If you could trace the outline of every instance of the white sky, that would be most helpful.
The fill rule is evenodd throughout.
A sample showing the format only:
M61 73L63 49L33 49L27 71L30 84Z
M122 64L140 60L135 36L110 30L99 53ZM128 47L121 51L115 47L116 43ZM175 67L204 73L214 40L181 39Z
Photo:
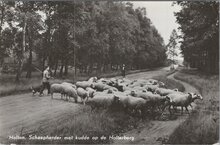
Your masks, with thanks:
M171 6L172 4L172 2L168 1L162 1L164 2L158 1L153 2L151 1L131 1L129 2L133 3L134 8L143 7L145 7L147 12L147 17L150 18L153 24L158 30L161 35L164 39L165 44L167 44L169 40L170 35L173 29L177 29L179 26L177 22L176 24L176 19L174 15L174 12L176 12L180 10L181 8L177 5Z
M180 24L176 23L176 17L174 16L174 12L177 12L181 10L181 7L177 5L172 6L172 1L132 1L129 2L133 3L134 8L142 7L146 7L147 17L151 19L152 23L157 29L159 33L160 33L164 40L166 46L168 44L171 33L173 29L176 29L178 33L180 33L177 28L180 26L178 25ZM181 56L177 57L180 58ZM179 50L178 52L180 52Z

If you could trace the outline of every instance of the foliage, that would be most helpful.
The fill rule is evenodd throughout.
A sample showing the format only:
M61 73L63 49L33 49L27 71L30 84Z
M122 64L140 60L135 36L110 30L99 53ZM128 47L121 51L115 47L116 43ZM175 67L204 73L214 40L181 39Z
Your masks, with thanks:
M184 56L184 60L188 63L193 67L205 70L209 73L218 72L219 48L219 1L200 2L180 1L176 3L182 7L182 11L175 13L177 21L180 25L179 29L181 29L183 35L182 36L181 48Z
M115 2L109 2L103 1L97 2L93 1L73 2L69 1L63 2L54 1L36 2L26 2L16 1L11 5L3 8L11 9L14 15L11 21L5 18L3 22L9 25L2 30L6 38L2 39L2 40L5 45L1 49L5 54L9 55L8 52L12 52L16 58L18 58L18 68L22 70L23 63L27 62L27 68L32 68L32 53L36 53L40 64L39 68L44 69L47 64L54 69L54 75L56 75L59 68L59 76L67 75L68 73L69 65L79 69L83 72L91 73L95 67L100 72L104 72L111 69L119 69L122 64L126 64L126 69L143 69L151 67L161 66L166 58L164 42L157 30L152 24L149 18L146 17L146 10L143 8L134 9L131 3ZM27 77L31 77L31 73L32 69L28 69ZM10 5L7 3L2 1L1 5ZM15 35L16 40L10 37Z
M174 61L174 57L177 56L177 50L175 49L179 48L177 46L178 36L176 30L174 29L171 34L169 41L169 43L167 45L168 50L168 54L172 59L173 63Z

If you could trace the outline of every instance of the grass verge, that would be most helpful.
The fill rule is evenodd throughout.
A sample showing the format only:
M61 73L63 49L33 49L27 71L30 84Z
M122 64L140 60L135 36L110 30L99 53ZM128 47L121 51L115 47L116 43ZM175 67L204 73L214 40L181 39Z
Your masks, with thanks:
M147 122L147 119L141 120L138 118L132 117L128 115L122 111L102 110L91 112L90 108L86 107L82 112L85 113L80 113L76 115L71 116L70 118L66 118L62 120L57 121L52 124L49 129L45 128L43 131L38 130L33 133L24 134L21 136L25 136L26 140L10 140L6 141L7 143L24 144L110 144L113 140L109 136L116 136L126 131L136 127L141 122ZM38 139L30 139L28 135L41 137L50 136L50 137L55 136L62 137L58 140L44 139L46 140ZM82 139L83 135L85 137L90 137L87 139ZM104 140L103 137L107 137Z
M215 143L219 141L219 76L215 75L216 76L208 76L195 71L191 72L191 71L184 70L182 71L177 73L174 77L176 79L180 79L178 80L184 81L194 86L199 90L202 95L204 100L202 102L200 101L196 102L197 106L190 115L188 119L176 129L170 137L168 141L169 144L211 144Z

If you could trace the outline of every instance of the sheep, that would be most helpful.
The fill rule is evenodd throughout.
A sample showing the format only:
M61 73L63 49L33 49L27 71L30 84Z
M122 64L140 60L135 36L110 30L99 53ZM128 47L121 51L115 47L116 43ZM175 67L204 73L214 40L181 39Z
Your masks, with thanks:
M203 100L203 97L199 94L193 93L192 96L192 100L190 104L188 105L192 108L193 108L191 104L193 102L197 99L202 100Z
M98 83L108 84L110 81L105 78L100 78L100 79L95 82Z
M160 106L161 106L162 104L163 106L166 101L170 102L171 99L169 97L165 96L161 96L157 94L153 94L152 92L141 92L134 91L131 95L135 97L137 97L145 99L147 101L148 107L151 107L153 111L154 109L155 111L155 107L158 107L159 110L161 110Z
M92 77L90 78L89 78L87 82L94 83L92 82L97 82L98 78L97 80L97 77Z
M109 87L109 88L104 90L103 92L107 93L108 94L115 93L113 92L118 92L118 90L117 89L113 87Z
M168 107L169 105L169 110L170 114L172 114L170 109L172 105L174 107L180 106L182 110L182 113L180 114L183 114L183 108L184 106L186 110L189 114L188 108L187 107L192 103L193 97L193 93L181 93L175 92L177 93L173 93L166 96L168 97L173 101L171 102L166 102L166 106L165 104L163 111L167 105Z
M81 99L83 103L83 105L85 105L85 101L87 101L89 96L89 92L85 90L82 88L78 87L77 90L77 94Z
M64 92L64 88L62 84L52 84L51 87L51 91L50 89L51 93L51 99L53 99L53 94L56 93L60 93L61 95L61 99L62 97Z
M94 97L94 94L96 91L90 87L87 87L86 90L89 94L89 97L92 98Z
M66 96L69 97L69 101L71 96L73 98L74 98L76 104L77 102L78 95L76 90L77 89L75 89L70 86L67 86L67 85L63 87L65 89L63 91Z
M135 82L134 82L128 86L131 88L137 87L144 86L144 83L142 83L137 81Z
M121 83L120 85L117 81L116 83L109 83L108 85L113 87L117 89L117 90L122 92L123 90L124 92L124 85Z
M142 88L144 88L148 90L146 91L155 92L155 90L159 88L159 85L146 85Z
M103 91L104 89L108 89L107 88L106 84L105 84L98 82L99 83L94 83L92 84L92 88L98 91Z
M143 92L146 92L148 90L146 88L138 86L135 87L131 89L134 90Z
M75 90L77 88L76 85L72 84L73 83L64 82L60 84L64 85L68 85L74 88Z
M173 89L175 90L162 88L157 88L155 91L155 93L162 95L160 96L165 96L169 94L174 93L178 91L178 89Z
M109 95L101 93L96 93L96 95L91 99L86 102L86 104L90 105L91 107L91 111L95 110L93 109L104 108L108 108L110 107L118 104L120 99L118 98L120 97L115 96L112 94L107 94Z
M118 91L118 89L114 87L106 85L105 85L103 89L103 90L107 90Z
M86 87L91 87L92 85L92 83L90 82L84 81L80 81L82 82L76 82L76 86L79 87L83 88L84 89L88 88Z
M131 97L133 96L118 95L117 97L121 98L120 99L120 101L124 109L132 114L134 113L138 113L139 111L139 115L143 115L143 114L145 111L146 104L146 100L141 98Z

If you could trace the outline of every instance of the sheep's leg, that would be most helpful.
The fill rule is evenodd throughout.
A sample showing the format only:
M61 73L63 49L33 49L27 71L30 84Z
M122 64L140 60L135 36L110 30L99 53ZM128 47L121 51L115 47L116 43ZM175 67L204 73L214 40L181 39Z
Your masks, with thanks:
M66 101L69 101L70 100L70 96L66 95ZM69 100L68 98L69 96Z
M183 106L181 106L181 114L183 114Z
M193 107L190 103L189 105L193 111Z
M83 105L85 105L85 101L86 99L87 98L83 99Z
M172 114L171 109L171 105L169 105L169 109L168 107L170 114L171 116Z
M51 99L53 99L53 93L51 93Z
M177 106L173 106L173 111L174 109L176 113L177 111Z
M61 93L61 101L63 98L63 93Z
M77 103L77 98L75 98L75 103Z
M186 105L185 108L189 115L189 111Z

